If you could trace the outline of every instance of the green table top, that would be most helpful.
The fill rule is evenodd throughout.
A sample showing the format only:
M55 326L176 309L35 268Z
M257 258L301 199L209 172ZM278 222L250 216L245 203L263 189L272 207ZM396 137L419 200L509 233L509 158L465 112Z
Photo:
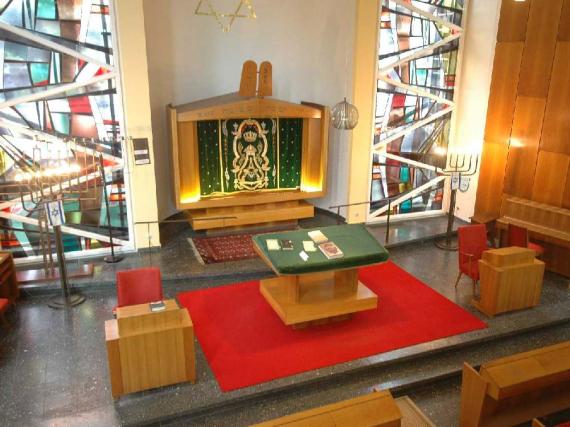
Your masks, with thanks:
M303 249L303 241L309 241L308 229L283 232L270 233L257 235L253 237L254 244L271 264L272 269L281 275L294 275L344 269L361 267L386 261L390 255L387 251L368 231L363 224L352 224L317 228L313 230L321 230L326 237L337 245L344 254L343 258L329 259L317 248L317 252L306 252L309 257L307 261L303 261L299 254ZM290 239L293 243L294 250L268 251L266 239Z

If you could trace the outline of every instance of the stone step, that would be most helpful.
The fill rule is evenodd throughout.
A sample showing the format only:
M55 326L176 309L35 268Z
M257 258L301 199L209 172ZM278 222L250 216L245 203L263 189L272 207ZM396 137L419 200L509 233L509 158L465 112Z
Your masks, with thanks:
M451 346L432 352L425 352L414 357L405 357L341 373L294 383L289 385L265 390L217 402L210 400L192 408L181 409L167 417L136 422L132 425L150 425L158 423L162 425L199 425L234 426L247 425L267 419L273 418L369 393L374 389L390 389L397 396L408 394L417 389L442 380L460 377L464 361L476 367L487 361L512 354L546 346L570 339L570 320L555 324L544 325L538 328L519 329L505 335L496 335L491 339Z

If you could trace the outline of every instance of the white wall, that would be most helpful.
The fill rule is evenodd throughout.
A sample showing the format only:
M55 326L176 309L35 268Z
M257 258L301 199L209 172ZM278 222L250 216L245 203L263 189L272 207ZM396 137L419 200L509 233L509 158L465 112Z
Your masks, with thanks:
M155 163L159 215L162 220L176 212L173 201L170 152L167 132L165 106L171 102L175 105L236 91L239 85L242 62L249 59L257 61L270 60L273 65L274 98L295 102L309 101L331 106L343 99L352 88L351 74L355 19L355 0L290 0L279 2L272 0L254 0L257 20L237 19L229 33L223 33L213 17L197 16L193 13L198 1L180 0L144 0L146 33L154 139ZM324 208L334 204L346 203L347 198L349 134L331 128L330 143L328 189L328 197L312 202ZM235 7L236 0L215 0L216 5Z
M480 153L482 149L491 79L501 0L470 0L468 10L463 56L463 61L459 91L456 128L454 145ZM471 179L469 191L465 193L458 192L456 210L456 216L467 221L473 215L476 196L478 175Z

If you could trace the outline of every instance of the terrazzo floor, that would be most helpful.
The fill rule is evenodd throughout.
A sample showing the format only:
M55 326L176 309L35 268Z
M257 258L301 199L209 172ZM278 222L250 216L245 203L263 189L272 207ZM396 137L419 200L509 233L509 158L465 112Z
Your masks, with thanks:
M196 385L180 385L125 397L116 402L111 399L108 383L103 325L116 302L113 283L114 270L140 266L147 255L130 255L131 259L123 265L99 266L99 283L85 284L86 303L69 311L53 311L46 306L47 295L32 289L9 314L10 330L0 330L0 389L5 397L0 400L0 425L18 426L69 425L105 426L168 423L173 416L182 416L177 425L188 425L187 414L195 417L226 405L234 410L255 401L260 396L269 397L279 389L292 388L291 410L316 401L294 397L303 388L322 387L321 401L336 401L350 392L359 393L363 390L361 386L339 390L332 386L342 378L365 378L368 386L405 387L407 375L428 374L437 370L444 376L460 367L460 360L447 359L438 355L451 348L470 347L483 361L486 354L479 354L477 346L551 324L553 333L542 340L521 339L522 345L536 345L568 339L568 329L561 329L570 319L570 294L567 279L551 274L546 275L541 306L537 308L487 319L470 307L471 287L468 278L455 290L453 285L456 274L457 254L436 249L431 241L423 241L428 235L419 236L410 231L416 244L404 246L394 245L390 251L392 260L448 298L487 321L488 329L415 346L315 371L228 393L221 393L198 345L197 362L199 377ZM172 297L180 291L214 286L254 278L265 277L271 274L258 260L224 264L213 270L206 268L199 271L193 258L179 241L152 255L151 265L159 265L167 277L164 284L166 297ZM270 407L261 405L258 413L247 411L257 421L280 413ZM418 356L432 354L431 367L420 372L413 362ZM226 420L203 425L245 425L237 419ZM410 366L402 366L401 371L391 367L397 362L410 360ZM435 234L435 222L423 228ZM439 218L440 230L445 230L445 222Z

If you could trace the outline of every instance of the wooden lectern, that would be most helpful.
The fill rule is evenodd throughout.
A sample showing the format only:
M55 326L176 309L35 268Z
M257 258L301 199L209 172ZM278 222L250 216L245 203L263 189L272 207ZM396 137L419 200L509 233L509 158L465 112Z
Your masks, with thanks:
M195 358L193 325L187 309L179 308L175 300L165 300L166 309L162 311L152 312L149 304L144 304L117 308L117 319L105 321L106 342L112 393L114 398L126 394L183 382L195 382Z
M481 286L480 295L480 300L472 300L474 306L488 316L493 316L499 313L533 307L539 304L540 300L545 264L535 258L535 251L526 248L514 247L509 247L485 251L479 263L480 281Z

